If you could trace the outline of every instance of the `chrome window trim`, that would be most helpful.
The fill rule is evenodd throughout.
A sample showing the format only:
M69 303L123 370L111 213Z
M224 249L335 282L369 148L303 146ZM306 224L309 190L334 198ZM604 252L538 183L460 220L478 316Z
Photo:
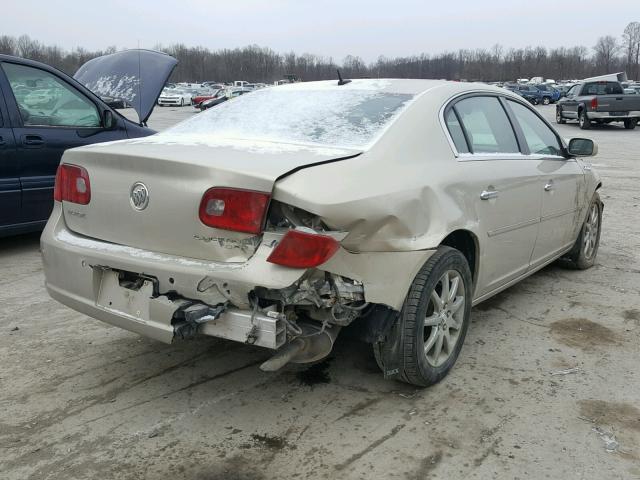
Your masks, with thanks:
M440 108L439 113L439 119L441 127L456 159L459 161L475 161L498 160L561 160L566 161L571 160L565 157L553 155L531 154L526 155L521 152L507 153L462 153L458 152L445 120L444 114L446 109L456 101L459 97L468 96L476 96L480 94L484 96L493 96L497 98L503 98L515 101L529 108L516 94L510 95L483 89L460 92L447 99ZM550 128L555 132L546 120L538 115ZM565 143L561 141L561 144Z

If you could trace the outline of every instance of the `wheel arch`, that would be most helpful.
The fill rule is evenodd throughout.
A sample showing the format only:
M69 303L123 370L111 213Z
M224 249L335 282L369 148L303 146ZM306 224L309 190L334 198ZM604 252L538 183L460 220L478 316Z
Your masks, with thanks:
M477 236L469 230L463 229L458 229L448 234L442 241L440 245L448 246L459 250L466 258L471 271L473 284L476 285L477 281L477 276L479 268L479 242Z

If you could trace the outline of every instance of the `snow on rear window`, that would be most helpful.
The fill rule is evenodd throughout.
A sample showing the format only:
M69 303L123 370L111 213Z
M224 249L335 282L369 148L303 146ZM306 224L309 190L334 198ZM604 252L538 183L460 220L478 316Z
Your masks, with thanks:
M166 140L179 136L206 136L305 144L316 144L328 146L362 148L372 143L382 130L415 95L383 91L384 82L371 81L364 84L338 86L333 82L267 88L229 100L175 126L158 135Z

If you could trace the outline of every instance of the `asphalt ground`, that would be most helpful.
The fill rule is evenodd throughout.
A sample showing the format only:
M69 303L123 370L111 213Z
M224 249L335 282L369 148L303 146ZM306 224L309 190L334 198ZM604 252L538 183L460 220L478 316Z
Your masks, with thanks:
M596 266L586 271L571 271L552 265L472 310L472 321L461 356L449 376L435 387L422 390L382 379L368 345L341 336L331 357L314 366L290 366L276 373L263 373L257 366L270 355L261 349L206 337L167 346L78 314L49 298L44 288L38 234L0 239L0 479L248 479L314 478L423 479L640 479L640 131L607 126L582 132L575 124L558 126L561 135L593 137L601 149L593 164L603 177L602 198L605 204L602 239ZM157 108L148 124L160 130L195 113L192 107ZM554 107L538 107L549 118L553 117Z

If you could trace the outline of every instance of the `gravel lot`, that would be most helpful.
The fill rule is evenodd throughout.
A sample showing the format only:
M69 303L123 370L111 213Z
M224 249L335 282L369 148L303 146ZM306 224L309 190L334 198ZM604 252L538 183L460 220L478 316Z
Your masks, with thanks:
M600 153L593 163L603 177L604 226L597 266L585 272L567 271L553 265L474 309L472 323L458 364L443 382L425 391L382 379L368 346L341 336L331 358L313 367L291 367L273 374L262 373L257 366L270 355L261 349L205 338L170 346L154 342L78 314L50 299L44 289L37 234L0 240L0 462L1 479L179 479L210 480L298 478L535 479L640 479L640 131L609 127L583 132L574 123L559 127L563 136L589 136L599 143ZM149 125L159 130L194 113L192 107L156 109ZM551 119L555 108L539 107Z

